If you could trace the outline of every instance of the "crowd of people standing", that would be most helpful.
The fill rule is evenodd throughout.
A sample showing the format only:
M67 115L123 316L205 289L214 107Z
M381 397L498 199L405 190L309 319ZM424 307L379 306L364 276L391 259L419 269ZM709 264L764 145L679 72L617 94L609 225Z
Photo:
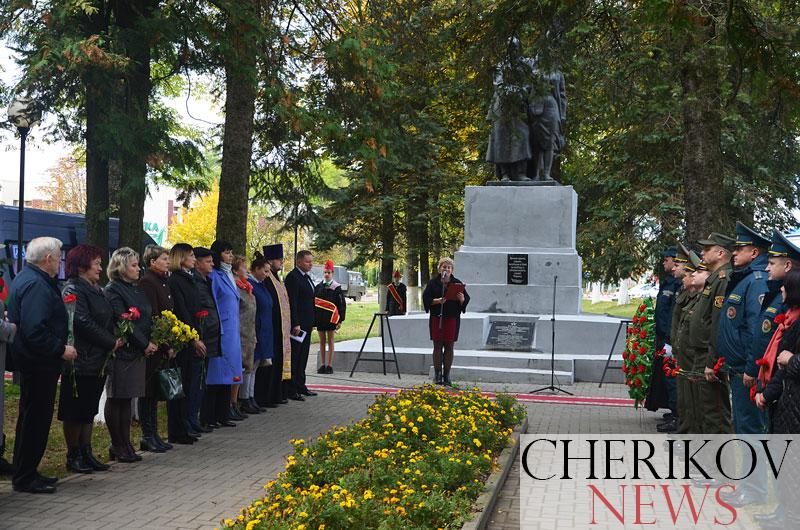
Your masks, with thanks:
M138 449L163 453L177 444L193 444L215 429L235 427L237 422L279 406L316 395L304 382L312 331L316 326L331 346L321 362L331 374L333 332L344 319L346 309L340 287L326 280L318 288L310 275L314 257L304 249L295 256L296 266L281 281L284 259L282 244L268 245L250 261L234 254L232 244L218 240L208 248L179 243L168 249L150 244L141 255L126 246L114 251L107 266L108 285L101 287L103 252L90 244L73 247L66 255L66 282L62 292L56 279L60 268L62 242L49 236L33 239L26 248L26 264L11 284L7 321L0 320L0 349L10 344L12 368L20 373L20 401L12 465L4 460L0 445L0 472L12 473L14 490L33 493L55 493L56 479L39 474L38 467L47 446L59 381L58 415L68 448L66 467L76 473L105 471L110 467L95 457L91 443L93 424L105 388L104 414L111 440L109 459L129 464L141 460L130 435L134 398L142 433ZM169 312L196 335L178 349L171 342L155 343L153 318ZM159 434L158 402L167 400L167 440ZM178 390L165 393L162 374L180 374L171 381ZM332 301L333 311L318 310ZM3 407L0 399L0 428ZM0 430L0 444L6 439Z
M651 411L667 407L671 409L658 431L685 434L726 434L751 435L800 433L800 359L800 326L796 325L800 314L800 248L777 229L769 239L742 223L737 223L735 238L715 232L697 243L702 250L698 253L681 243L663 252L664 269L673 279L662 282L656 304L656 347L683 369L703 377L683 377L664 381L663 371L654 370L647 406ZM754 474L731 494L721 493L724 501L735 508L768 502L767 473ZM753 516L764 529L795 527L800 521L800 510L782 502L774 512ZM713 485L713 480L698 480L699 485Z

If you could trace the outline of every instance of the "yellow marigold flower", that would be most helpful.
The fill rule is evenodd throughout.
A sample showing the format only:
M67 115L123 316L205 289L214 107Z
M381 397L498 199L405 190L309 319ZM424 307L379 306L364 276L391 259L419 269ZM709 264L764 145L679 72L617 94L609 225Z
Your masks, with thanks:
M307 513L303 511L298 514L299 517L303 518L307 518L308 516L308 514Z
M480 440L474 437L473 442L477 447L481 447L481 445L482 445Z
M371 490L365 490L364 494L363 495L364 500L368 500L373 498L374 496Z

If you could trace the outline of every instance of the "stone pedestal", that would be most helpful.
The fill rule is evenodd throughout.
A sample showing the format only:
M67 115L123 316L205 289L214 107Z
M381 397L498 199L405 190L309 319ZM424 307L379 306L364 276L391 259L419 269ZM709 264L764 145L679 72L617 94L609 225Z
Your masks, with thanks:
M464 282L471 297L469 310L476 312L538 314L546 314L552 312L554 279L557 275L555 298L556 312L560 314L576 314L580 313L582 271L581 259L575 248L577 216L577 195L571 186L468 186L465 190L465 215L464 244L455 255L455 275ZM527 255L527 284L509 284L508 261L510 255Z

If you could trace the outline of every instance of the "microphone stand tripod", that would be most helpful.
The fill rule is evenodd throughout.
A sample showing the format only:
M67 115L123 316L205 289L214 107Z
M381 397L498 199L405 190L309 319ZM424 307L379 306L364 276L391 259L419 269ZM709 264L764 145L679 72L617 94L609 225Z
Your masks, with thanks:
M553 297L553 301L551 319L551 333L552 331L551 340L551 381L549 386L536 389L529 392L531 394L542 392L553 392L557 393L560 392L569 395L573 395L573 394L559 387L555 386L555 363L555 324L556 302L556 297L557 275L554 276Z

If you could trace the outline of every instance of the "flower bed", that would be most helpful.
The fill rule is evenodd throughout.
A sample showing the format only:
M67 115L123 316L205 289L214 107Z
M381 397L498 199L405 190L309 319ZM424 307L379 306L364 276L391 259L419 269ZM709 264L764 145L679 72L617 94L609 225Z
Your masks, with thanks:
M310 444L293 439L294 454L289 456L285 471L265 486L264 498L257 499L236 518L223 520L224 526L240 529L289 529L306 530L422 528L458 528L462 526L503 448L507 445L514 426L521 422L525 413L513 397L499 394L494 402L475 391L451 393L439 387L426 386L378 398L370 407L366 418L350 426L334 428Z

